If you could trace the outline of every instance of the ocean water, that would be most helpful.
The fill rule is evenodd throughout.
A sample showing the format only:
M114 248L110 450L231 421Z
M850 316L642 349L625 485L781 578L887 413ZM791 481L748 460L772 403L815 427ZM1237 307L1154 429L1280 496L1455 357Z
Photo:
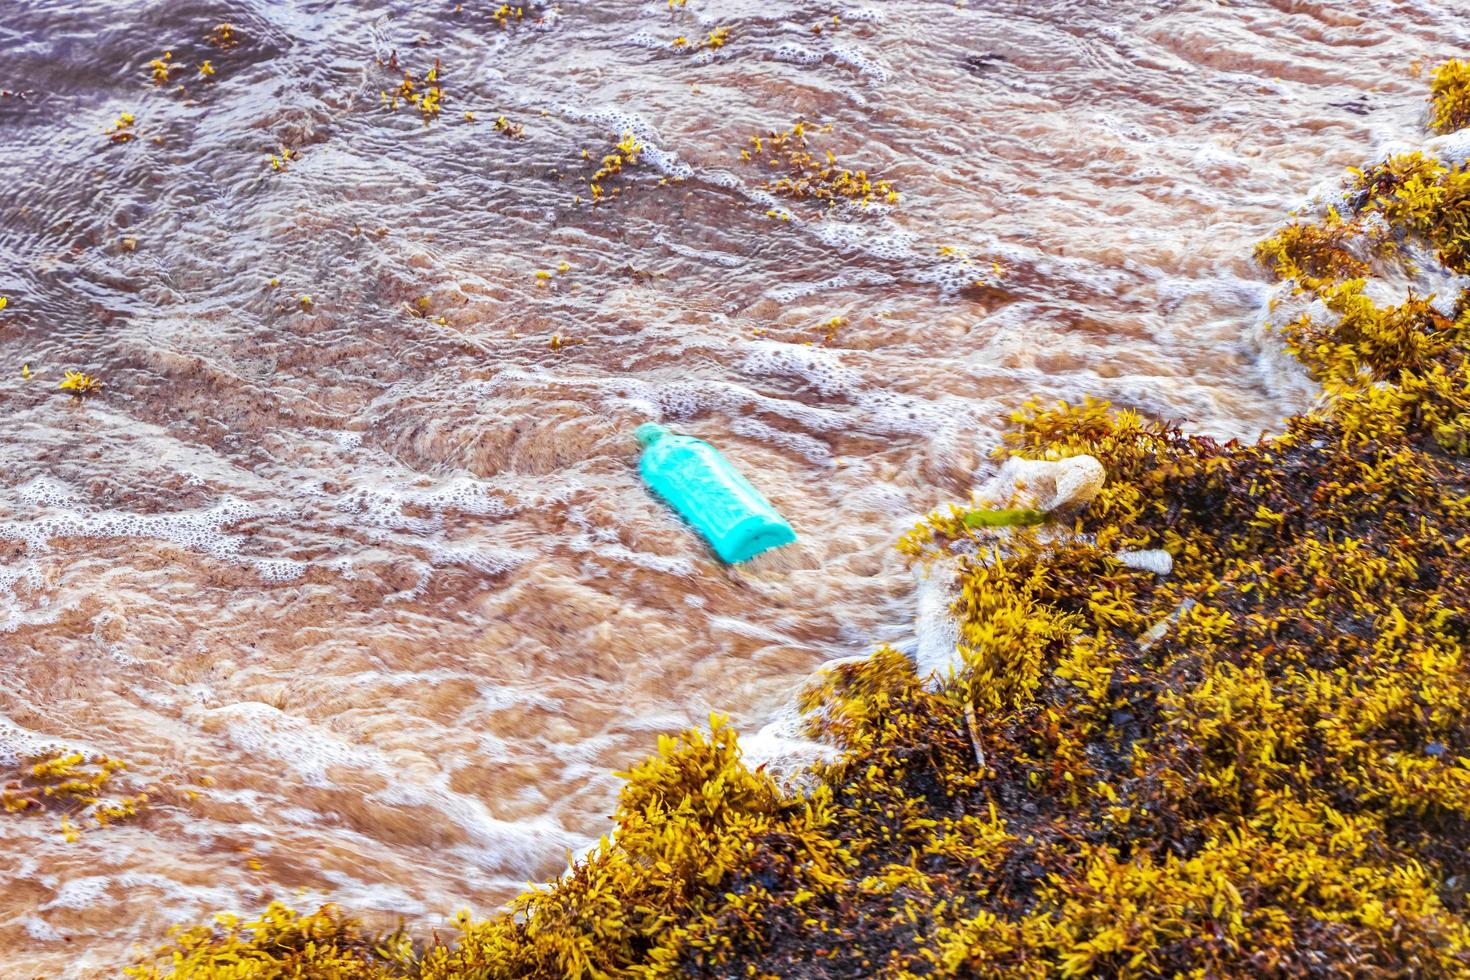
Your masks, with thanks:
M1007 414L1028 399L1100 397L1222 437L1253 438L1312 401L1313 391L1263 330L1269 288L1249 252L1317 183L1395 141L1422 139L1427 68L1470 47L1470 25L1457 2L1207 0L821 3L739 0L564 2L497 19L498 3L378 0L4 0L0 7L0 523L0 773L37 753L70 749L127 760L126 788L152 790L144 818L65 840L54 816L0 815L0 977L114 975L133 947L222 909L250 913L275 897L306 906L329 900L428 930L462 907L485 915L606 831L621 769L651 751L657 735L729 713L763 759L788 754L792 696L819 665L891 642L913 646L923 590L892 548L917 517L984 482ZM799 529L798 546L728 569L638 483L633 428L650 418L715 442ZM762 142L802 121L811 153L892 183L900 197L834 206L773 195ZM433 117L391 98L408 70L421 94L436 62L443 108ZM590 199L600 160L629 135L642 151ZM84 400L57 389L68 369L94 374L106 387Z

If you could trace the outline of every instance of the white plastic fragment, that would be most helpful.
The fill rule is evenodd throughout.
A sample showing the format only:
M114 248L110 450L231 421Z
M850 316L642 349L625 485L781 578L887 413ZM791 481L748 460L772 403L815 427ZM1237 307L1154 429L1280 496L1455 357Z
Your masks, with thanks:
M1173 570L1173 556L1164 549L1118 551L1114 556L1119 563L1127 567L1151 572L1160 576L1168 576Z
M1046 512L1061 509L1074 509L1085 505L1095 497L1105 482L1106 474L1102 464L1092 456L1081 455L1058 460L1032 460L1015 457L1008 459L997 474L977 495L979 499L1003 506L1025 506Z

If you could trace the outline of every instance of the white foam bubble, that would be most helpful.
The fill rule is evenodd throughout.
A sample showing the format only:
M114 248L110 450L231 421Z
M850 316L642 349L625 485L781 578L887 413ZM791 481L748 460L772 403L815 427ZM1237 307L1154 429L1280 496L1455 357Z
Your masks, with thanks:
M859 252L889 263L915 263L919 256L915 249L916 239L914 235L900 230L878 232L865 225L855 221L846 221L833 217L828 218L809 226L817 240L828 247L845 252Z
M682 244L659 232L653 240L672 252L687 258L728 268L739 268L744 266L746 259L738 255L720 251L696 249Z
M418 783L400 778L371 798L386 804L429 808L441 814L465 832L473 846L454 848L477 867L491 869L511 867L528 869L537 865L548 853L563 852L583 839L567 832L549 816L525 821L507 821L496 818L480 800L448 790L448 774L442 774L429 783Z
M764 341L750 343L751 350L740 367L744 373L758 377L797 377L808 383L821 394L829 396L854 393L862 386L862 379L858 373L843 366L836 354L828 350L811 346Z
M941 434L951 434L969 425L975 410L974 404L960 398L945 395L936 400L925 399L899 392L878 389L863 391L853 402L861 412L863 427L877 434L925 435L938 438Z
M429 912L429 907L400 886L382 881L364 882L342 871L331 869L322 869L317 873L334 885L329 896L323 896L323 900L329 900L343 907L353 909L390 911L398 916L423 916Z
M65 881L55 896L48 902L38 907L42 910L59 909L84 910L96 906L106 899L113 883L111 876L103 875L93 875L74 878Z
M891 70L880 60L863 52L856 47L844 44L833 44L829 50L834 59L855 69L863 76L873 79L880 83L887 83L892 75Z
M20 726L4 715L0 713L0 765L13 768L26 760L55 755L68 750L68 746L63 742Z
M773 59L782 62L808 66L820 63L824 58L824 53L815 49L787 41L776 45L772 52Z
M156 890L159 894L153 899L177 911L201 909L215 910L225 908L238 900L238 893L230 888L187 884L158 873L131 871L126 871L113 876L113 882L128 896L135 897L137 892L143 889ZM241 826L242 835L249 835L249 827ZM268 829L259 824L259 831L264 832Z
M577 550L595 553L604 558L668 575L683 577L694 577L697 573L697 568L692 560L683 557L659 555L653 553L633 550L614 542L583 542L573 544Z
M332 785L327 776L328 768L339 767L388 773L391 769L379 754L350 744L329 731L262 702L250 701L210 710L210 716L223 722L227 739L238 749L250 756L267 758L285 765L308 785L325 788Z
M77 503L78 495L74 489L60 480L46 476L38 476L33 479L14 488L17 498L22 502L41 507L67 507Z
M65 537L96 538L134 538L160 540L223 559L233 558L239 553L242 541L225 533L224 529L260 515L261 510L241 500L226 497L212 507L202 510L147 514L113 511L89 513L61 508L49 508L31 519L0 522L0 540L23 541L34 554L47 552L53 539Z
M443 523L438 516L427 518L410 517L404 513L405 506L411 503L412 491L376 486L358 486L336 498L333 506L341 513L352 515L354 526L393 530L401 530L424 534L434 531Z
M738 635L786 646L802 646L802 644L791 636L774 629L768 622L755 622L744 618L716 615L710 615L706 621L712 630L722 630Z
M431 546L427 552L432 563L439 566L452 564L474 569L489 575L503 574L516 568L531 560L533 556L526 552L491 545L475 543L458 543Z
M800 299L822 292L854 286L867 285L886 285L895 281L895 277L891 274L877 270L865 269L854 269L841 272L827 279L810 282L798 282L775 286L767 291L767 296L779 304L788 305Z
M640 161L662 175L677 179L687 179L695 174L694 167L679 159L678 155L661 147L661 139L657 129L642 116L614 107L605 107L588 112L574 107L562 107L562 113L569 118L596 124L615 136L621 137L625 133L633 134L641 146Z
M838 753L834 747L812 740L805 735L803 717L795 704L788 703L778 710L770 721L755 733L741 735L740 742L743 761L751 768L764 767L766 771L779 778L801 780L808 775L811 766L816 762L834 760Z
M810 431L840 431L850 424L841 413L829 409L805 405L795 401L763 395L747 387L717 380L654 382L626 378L586 380L579 383L616 391L619 397L638 403L655 405L658 411L648 414L652 418L685 419L706 411L716 411L732 416L764 412L789 420Z
M952 670L957 670L963 665L958 650L960 632L959 623L953 611L956 564L951 561L937 561L916 570L916 608L914 629L916 638L914 658L919 675L943 678Z
M62 933L43 919L37 916L32 915L21 918L20 922L28 935L33 939L42 942L58 942L63 941L64 937Z
M514 707L533 707L551 711L558 710L562 705L562 701L524 688L494 685L479 687L477 705L481 710L492 713Z
M14 560L6 565L0 565L0 633L12 632L25 625L39 625L55 621L63 611L62 607L47 607L47 597L41 595L30 609L21 602L22 585L27 591L38 592L44 583L39 564L29 558Z
M626 46L636 47L655 50L662 50L668 48L668 43L658 38L646 30L640 30L625 37L621 43Z
M913 281L937 285L943 298L951 298L964 289L981 282L995 284L997 280L991 269L963 261L948 260L910 267L907 271Z
M817 465L830 468L835 466L835 460L829 447L822 441L802 433L784 431L753 418L738 418L731 425L732 431L758 440L764 443L788 449Z
M291 559L277 558L275 559L251 559L250 563L256 570L263 581L270 583L279 583L293 581L302 577L305 573L308 567L307 563Z
M864 511L886 513L896 518L910 518L912 510L912 506L902 490L890 484L874 479L851 492L850 496L856 503L860 503ZM914 520L906 520L895 528L905 530L913 524ZM994 440L985 440L983 444L988 447L995 444Z

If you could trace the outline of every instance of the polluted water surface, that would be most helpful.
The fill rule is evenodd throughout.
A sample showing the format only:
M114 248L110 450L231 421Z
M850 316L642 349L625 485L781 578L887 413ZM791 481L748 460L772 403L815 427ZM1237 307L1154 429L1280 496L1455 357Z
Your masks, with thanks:
M657 735L726 712L773 765L805 756L790 717L794 694L819 665L888 643L914 649L919 587L892 545L920 516L984 483L1006 415L1026 400L1101 398L1223 438L1254 438L1315 396L1266 331L1268 282L1247 256L1317 180L1423 130L1423 67L1470 46L1459 3L1162 2L570 2L509 8L487 3L15 0L0 17L0 409L0 766L79 752L79 771L100 778L117 816L0 813L0 976L106 976L172 926L285 898L303 906L328 900L431 930L464 906L485 914L605 832L620 770L650 751ZM729 568L638 480L636 427L651 420L718 445L800 535L796 543Z

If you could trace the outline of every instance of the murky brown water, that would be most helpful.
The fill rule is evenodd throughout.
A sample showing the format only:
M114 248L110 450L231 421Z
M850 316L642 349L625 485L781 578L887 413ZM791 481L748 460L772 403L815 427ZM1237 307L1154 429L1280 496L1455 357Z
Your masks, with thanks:
M1102 396L1220 434L1251 436L1301 404L1306 389L1260 347L1263 287L1248 250L1311 185L1390 140L1420 134L1424 83L1411 69L1470 47L1470 26L1456 2L894 2L856 7L755 0L562 3L502 29L490 3L5 0L0 15L0 289L0 596L0 762L61 745L121 757L162 793L147 819L63 841L53 818L0 816L0 977L111 974L131 943L220 908L251 912L273 897L399 912L425 927L466 905L483 914L606 829L618 769L649 751L657 734L727 711L750 733L779 717L803 679L823 661L913 639L913 583L890 547L915 516L974 485L1003 414L1027 398ZM652 417L716 442L750 473L802 534L802 545L739 570L724 569L636 480L632 429ZM896 182L900 205L824 211L760 194L761 169L737 158L745 138L808 119L815 149ZM393 52L418 77L440 58L447 104L435 122L381 104ZM647 147L606 204L589 206L587 178L624 129ZM79 405L56 388L72 367L99 375L106 393ZM185 70L155 88L146 65L166 49ZM696 43L721 25L731 34L716 52L674 50L677 35ZM123 112L135 115L136 140L115 145L103 133ZM235 24L239 45L220 51L203 38L221 20ZM267 158L283 144L300 154L278 173ZM786 744L772 731L751 745L769 754ZM520 140L493 128L500 115L525 128Z

